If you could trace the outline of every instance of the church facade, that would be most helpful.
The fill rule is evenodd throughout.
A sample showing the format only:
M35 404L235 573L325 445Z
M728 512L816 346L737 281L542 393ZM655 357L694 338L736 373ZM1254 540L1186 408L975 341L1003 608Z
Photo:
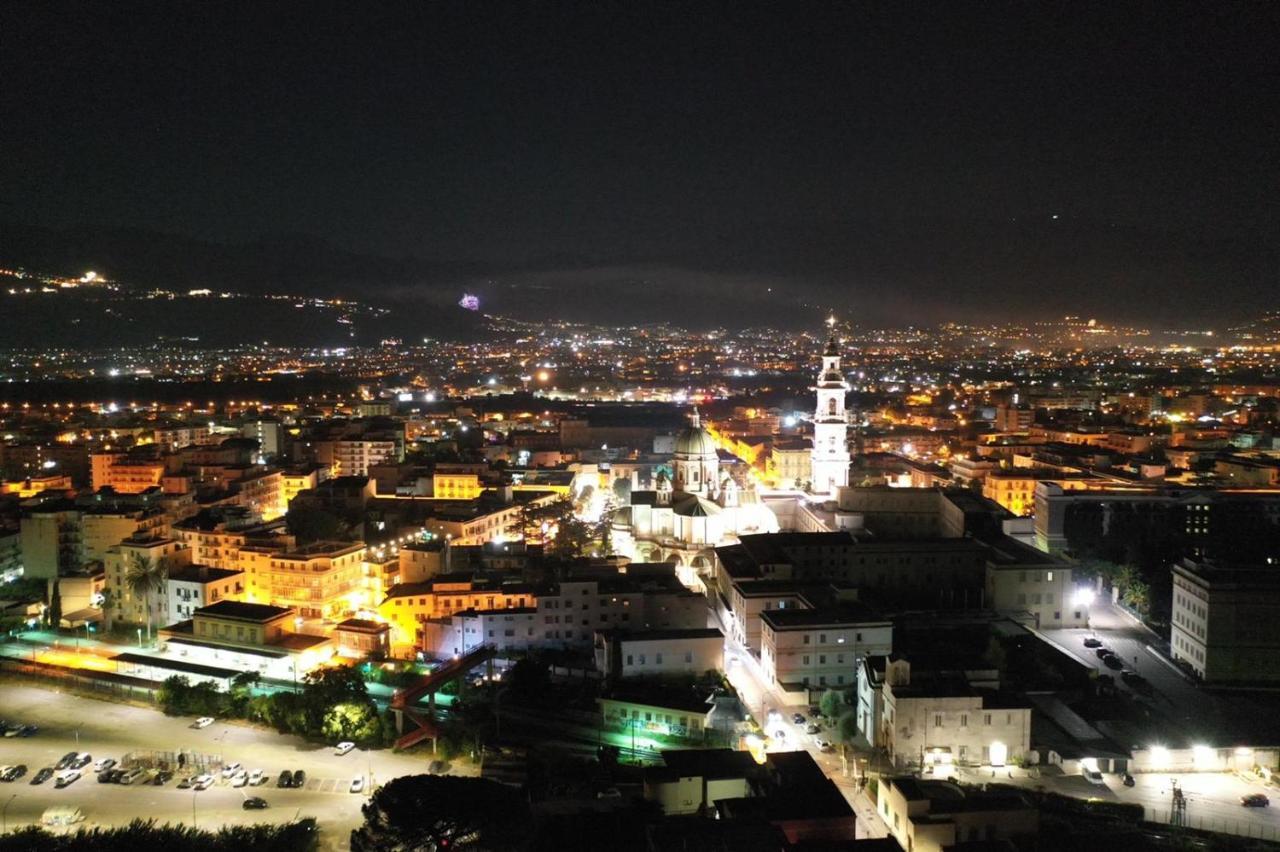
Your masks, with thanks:
M688 424L675 439L671 478L660 474L650 490L632 490L628 501L614 515L611 532L614 552L639 562L670 562L676 565L679 578L692 589L703 591L714 565L714 547L735 543L740 535L776 532L781 528L776 513L760 499L752 482L739 483L723 469L713 438L701 424L695 408ZM815 390L814 442L811 450L812 468L810 495L834 497L837 489L848 484L850 459L847 440L848 418L845 402L848 387L840 370L840 352L833 328L824 350Z

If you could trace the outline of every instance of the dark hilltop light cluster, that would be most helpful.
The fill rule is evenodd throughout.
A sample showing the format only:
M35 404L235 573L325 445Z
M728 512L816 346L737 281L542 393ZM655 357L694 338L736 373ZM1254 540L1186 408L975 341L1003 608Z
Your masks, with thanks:
M693 850L886 852L1249 849L1280 843L1280 815L1269 807L1280 764L1280 313L1275 297L1279 89L1269 84L1280 15L1271 5L1041 7L1011 4L465 4L117 6L60 1L0 7L0 769L0 852L176 847L218 850Z

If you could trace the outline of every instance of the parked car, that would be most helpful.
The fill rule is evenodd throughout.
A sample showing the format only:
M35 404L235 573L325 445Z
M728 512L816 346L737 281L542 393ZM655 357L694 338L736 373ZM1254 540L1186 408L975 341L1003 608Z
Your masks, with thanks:
M1083 643L1086 648L1098 648L1102 646L1102 641L1092 635L1084 639Z
M54 775L55 770L51 767L44 767L35 774L30 783L32 785L38 785L42 784Z
M231 784L233 787L240 788L247 785L249 777L247 772L241 770L231 777Z
M1123 668L1123 662L1119 657L1113 654L1111 654L1102 658L1103 664L1114 670L1118 670Z
M24 726L19 723L13 723L4 727L3 734L5 738L18 737Z
M1093 784L1105 786L1105 781L1100 771L1094 770L1084 770L1082 773L1086 780Z
M214 776L207 774L203 774L196 777L193 781L193 787L197 790L202 791L208 789L214 782Z
M1135 780L1133 776L1127 772L1123 772L1121 776L1123 785L1126 787L1131 787L1135 786Z
M12 782L26 775L28 769L26 765L22 764L10 766L5 768L3 773L0 777L4 782Z
M808 709L808 715L811 717L818 718L822 716L820 708L818 705L810 705Z
M192 726L194 729L203 729L213 724L215 720L211 717L201 717L196 719Z
M1096 656L1100 659L1102 659L1114 653L1111 650L1105 647L1098 647L1095 652Z
M821 733L821 727L816 724L810 724L806 729L806 733L811 735L815 735Z
M277 783L279 788L288 788L292 787L292 773L286 769L281 771Z
M92 760L90 753L81 753L73 760L69 766L69 768L78 769L82 769L87 766Z
M61 771L69 768L73 761L77 760L78 753L73 751L66 754L58 760L55 766L55 771Z
M22 726L17 736L24 737L30 737L39 731L39 726L32 724L27 724Z
M365 780L363 776L357 776L352 779L349 789L350 793L358 794L363 792L365 785Z
M256 810L267 809L269 805L266 800L259 797L249 797L244 800L242 807L246 810Z
M173 772L166 770L159 770L151 781L154 786L164 786L173 776Z
M432 760L428 766L428 773L435 775L446 773L447 765L444 761L438 760Z
M254 769L249 773L248 782L251 786L257 786L263 784L267 779L262 769Z
M306 773L302 770L296 770L293 774L291 787L302 789L305 785L306 779Z
M73 783L81 777L81 772L77 769L65 769L56 776L55 783L55 788L64 788Z
M144 777L145 770L138 768L126 772L120 779L120 783L124 785L131 785Z
M241 771L241 764L238 762L233 762L224 765L222 771L222 778L231 778Z
M797 712L792 715L792 720L794 724L799 725L803 725L807 721L805 715Z
M180 779L177 785L176 785L178 789L190 789L194 784L194 776L185 776Z
M1241 801L1242 806L1247 807L1265 807L1269 806L1269 799L1265 794L1258 793L1242 796Z
M335 754L341 756L347 754L355 748L355 744L353 742L345 741L337 744L335 748Z
M829 742L824 741L819 744L819 748L820 752L825 753L833 753L835 750L833 745Z
M103 758L94 762L93 766L93 770L99 773L111 769L116 765L117 761L111 758Z

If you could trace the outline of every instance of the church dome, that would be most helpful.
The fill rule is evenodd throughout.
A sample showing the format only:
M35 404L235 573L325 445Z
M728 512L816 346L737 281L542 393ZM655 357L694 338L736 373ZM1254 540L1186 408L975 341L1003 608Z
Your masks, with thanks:
M696 408L692 412L690 425L678 433L675 443L675 453L679 455L693 456L716 455L716 449L715 444L709 432L701 427L699 414Z
M684 428L678 435L675 444L675 453L685 455L712 455L716 454L715 444L709 432L699 426L695 427Z

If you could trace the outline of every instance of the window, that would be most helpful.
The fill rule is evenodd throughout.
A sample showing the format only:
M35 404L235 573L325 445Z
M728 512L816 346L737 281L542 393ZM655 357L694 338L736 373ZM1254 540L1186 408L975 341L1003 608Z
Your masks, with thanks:
M967 714L960 714L960 727L967 727Z
M807 634L803 636L803 644L809 645L811 641L811 637Z
M989 712L984 715L984 725L989 726L992 724L992 716Z
M934 727L942 727L942 714L935 714L934 719Z
M693 663L693 656L691 651L686 651L684 657L685 663ZM682 721L682 726L684 723Z
M663 662L663 657L662 653L658 653L655 655L656 659L655 660L656 664L661 665Z

